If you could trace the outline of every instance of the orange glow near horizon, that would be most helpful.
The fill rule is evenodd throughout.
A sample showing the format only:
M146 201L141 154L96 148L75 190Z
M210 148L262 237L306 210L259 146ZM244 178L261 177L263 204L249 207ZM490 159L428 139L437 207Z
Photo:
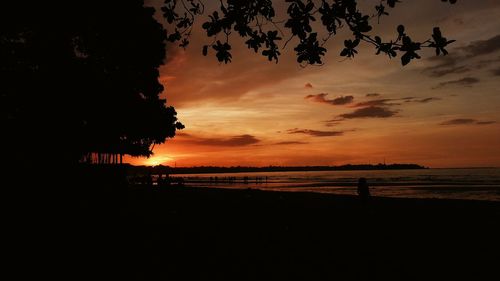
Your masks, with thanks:
M387 19L374 31L384 37L391 37L398 23L405 23L408 30L418 38L428 38L434 26L439 26L447 36L458 41L449 49L451 56L435 58L432 50L421 50L422 58L402 68L399 58L391 60L381 55L375 56L372 47L363 46L355 59L342 61L338 54L344 44L340 37L329 41L324 67L298 67L292 48L286 47L278 64L270 63L263 57L246 48L245 43L234 35L232 41L233 62L227 65L219 65L211 53L208 57L201 56L201 46L209 40L199 31L193 33L192 44L186 51L172 47L167 54L168 61L161 71L160 81L164 84L166 101L177 109L179 119L186 127L176 137L156 147L151 158L126 158L127 162L138 165L205 166L333 165L371 163L414 163L432 167L500 167L500 78L500 33L500 1L463 1L452 8L436 7L436 0L406 1L399 12ZM488 50L474 48L478 39L489 46ZM427 15L422 20L418 15Z
M141 162L148 166L156 166L161 164L164 165L171 165L172 162L173 164L174 159L170 157L163 155L157 155L159 156L154 155L153 156L145 159L141 159Z

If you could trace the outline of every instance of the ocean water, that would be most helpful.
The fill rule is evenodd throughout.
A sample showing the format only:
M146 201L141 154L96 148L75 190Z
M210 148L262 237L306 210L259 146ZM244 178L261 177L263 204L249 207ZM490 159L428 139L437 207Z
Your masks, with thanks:
M195 174L170 175L176 177L183 177L186 186L222 188L275 190L280 191L300 191L352 195L356 195L357 182L360 177L366 177L370 187L370 191L373 196L419 198L462 199L500 201L500 168L474 168L472 169L438 169L404 170L354 171L318 171L296 172L265 172L243 173Z

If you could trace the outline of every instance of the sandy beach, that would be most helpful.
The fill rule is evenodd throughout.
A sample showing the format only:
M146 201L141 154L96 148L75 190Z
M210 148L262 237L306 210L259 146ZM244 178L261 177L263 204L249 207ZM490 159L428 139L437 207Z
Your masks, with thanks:
M356 197L313 193L195 188L168 188L162 189L138 188L125 191L78 194L78 215L71 233L76 236L70 239L64 252L73 257L70 273L73 277L148 280L422 280L452 280L458 278L473 280L494 280L498 275L497 267L500 262L500 204L496 202L455 200L399 199L374 197L368 204L362 204Z

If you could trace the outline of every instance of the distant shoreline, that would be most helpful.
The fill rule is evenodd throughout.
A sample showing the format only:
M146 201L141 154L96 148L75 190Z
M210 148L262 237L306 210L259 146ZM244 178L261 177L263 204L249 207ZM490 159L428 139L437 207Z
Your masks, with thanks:
M334 166L279 166L257 167L243 167L239 166L235 167L221 167L211 166L189 167L173 167L158 165L160 166L129 166L130 171L139 173L148 172L155 174L158 173L181 174L199 174L222 173L234 173L257 172L292 172L315 171L346 171L369 170L398 170L421 169L428 169L430 168L415 164L391 164L387 165L383 164L372 165L366 164L358 165L346 164L348 165Z

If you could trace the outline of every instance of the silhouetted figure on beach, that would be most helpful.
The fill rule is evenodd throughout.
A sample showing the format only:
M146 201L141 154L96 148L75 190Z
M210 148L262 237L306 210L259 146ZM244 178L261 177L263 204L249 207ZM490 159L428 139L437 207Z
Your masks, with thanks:
M358 179L358 185L357 192L360 198L363 202L366 202L370 197L370 193L368 184L366 178L362 177Z

